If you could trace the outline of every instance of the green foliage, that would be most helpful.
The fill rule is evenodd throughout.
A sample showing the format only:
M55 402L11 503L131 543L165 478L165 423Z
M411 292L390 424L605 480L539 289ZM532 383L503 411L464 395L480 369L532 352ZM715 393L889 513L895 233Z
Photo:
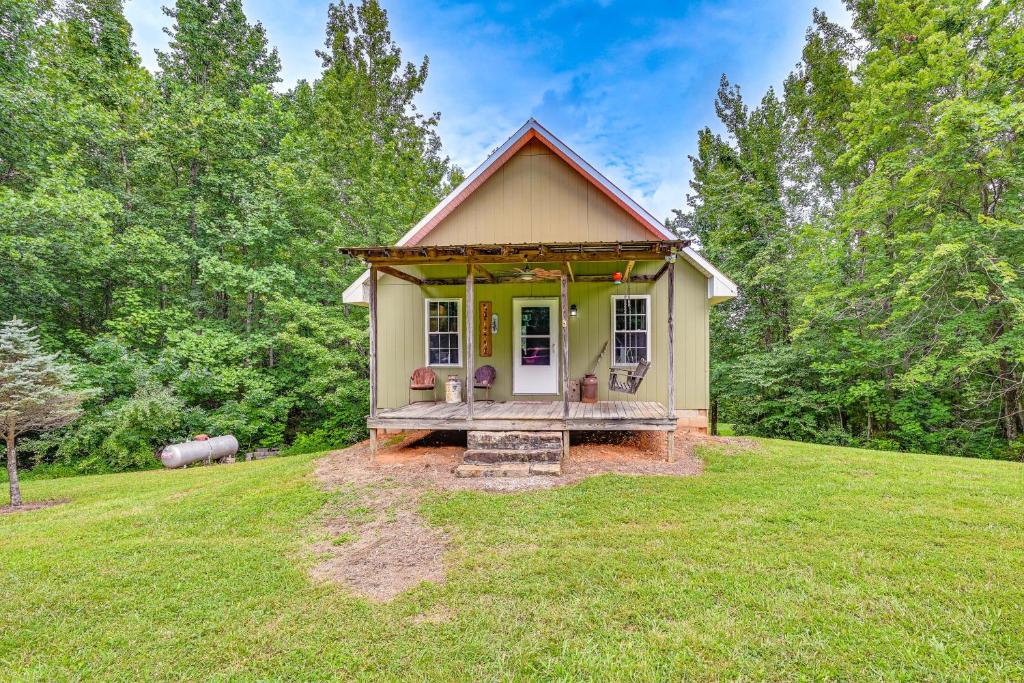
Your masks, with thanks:
M694 477L599 476L574 485L522 493L432 492L422 498L421 514L450 538L443 583L426 582L388 602L372 602L351 593L345 586L309 579L308 571L324 559L308 544L351 543L363 524L386 513L358 504L354 492L394 500L396 488L362 484L327 494L311 474L322 462L308 455L232 465L24 482L26 500L71 499L65 506L0 517L0 603L0 665L14 680L340 680L489 681L495 680L752 681L1018 681L1024 679L1021 565L1024 561L1024 480L1016 463L863 450L764 440L748 451L732 447L700 449L704 470ZM340 516L327 535L316 522Z
M179 0L167 9L169 46L158 55L158 77L141 68L119 0L76 0L56 5L45 0L0 1L0 113L6 122L0 135L0 310L38 324L48 347L66 352L85 384L100 389L77 424L63 432L33 435L23 451L38 466L82 471L114 471L152 466L159 446L201 432L235 434L243 448L296 444L324 448L348 443L366 433L366 316L341 304L341 293L362 268L337 256L337 246L392 241L425 213L460 175L440 153L435 118L416 114L415 103L428 71L403 63L389 33L386 14L374 1L330 8L323 76L286 94L273 92L281 64L261 25L247 21L240 0Z
M693 213L678 217L679 228L691 228L711 258L737 279L742 297L712 312L713 392L725 418L749 433L907 450L1017 458L1024 427L1024 247L1024 112L1020 77L1024 54L1024 20L1018 2L849 2L854 19L851 33L816 11L800 64L786 82L781 106L770 92L753 113L744 107L737 90L723 80L717 108L728 138L701 131L694 171Z

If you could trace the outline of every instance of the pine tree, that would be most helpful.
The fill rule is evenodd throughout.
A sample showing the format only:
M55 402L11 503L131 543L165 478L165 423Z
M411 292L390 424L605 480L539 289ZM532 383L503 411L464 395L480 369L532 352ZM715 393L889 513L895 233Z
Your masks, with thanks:
M69 424L81 414L80 405L91 393L69 389L72 379L69 367L58 362L57 354L44 354L34 330L18 319L13 319L0 326L0 422L6 442L6 454L11 507L22 506L22 500L18 477L15 443L17 437L28 432L42 432Z

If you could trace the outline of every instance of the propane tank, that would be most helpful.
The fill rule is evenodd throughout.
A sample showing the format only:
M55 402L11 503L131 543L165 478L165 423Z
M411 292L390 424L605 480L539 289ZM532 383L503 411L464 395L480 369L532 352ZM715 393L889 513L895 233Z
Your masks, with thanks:
M166 468L178 468L196 462L208 460L218 460L237 453L239 446L237 439L232 435L215 437L170 445L164 448L160 455L161 461Z

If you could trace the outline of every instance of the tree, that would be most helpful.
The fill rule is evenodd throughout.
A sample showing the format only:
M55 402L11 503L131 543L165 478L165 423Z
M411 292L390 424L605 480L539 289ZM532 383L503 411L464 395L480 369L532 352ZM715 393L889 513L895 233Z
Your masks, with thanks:
M91 392L70 390L72 379L70 369L67 365L59 363L57 354L45 354L40 346L39 339L23 321L15 318L0 326L0 422L5 436L11 507L23 505L18 478L15 441L18 436L30 432L40 432L67 425L81 414L80 406L89 396Z
M246 17L242 0L176 0L166 3L168 46L158 54L159 73L151 73L141 65L120 0L0 0L0 162L0 312L37 323L43 347L61 353L85 385L102 388L70 429L31 433L17 443L23 463L56 464L77 472L107 472L156 466L151 454L159 445L199 432L234 433L246 447L300 444L325 448L349 443L365 434L366 314L342 305L341 294L363 266L337 256L338 246L395 241L462 178L440 151L436 115L419 114L415 105L427 75L426 59L408 65L389 31L387 16L375 0L336 5L328 12L323 74L286 94L274 92L281 64L261 24Z
M392 244L454 186L461 181L461 174L441 152L441 144L436 130L441 114L422 115L415 106L415 98L422 92L429 68L427 57L418 65L402 61L402 54L389 29L387 13L376 0L363 0L359 5L331 4L328 13L326 49L318 52L324 63L324 75L311 86L302 82L295 90L293 101L300 128L290 142L298 155L310 156L335 193L333 211L342 217L339 237L347 244Z
M1024 111L1021 106L1024 18L1020 2L963 0L849 0L853 28L846 30L815 11L800 63L786 80L780 107L770 92L757 111L748 113L736 89L723 80L716 108L727 135L699 132L690 213L679 216L677 226L690 228L710 257L738 281L741 297L712 311L712 398L722 397L724 413L746 431L766 435L916 451L1014 458L1024 452L1024 217Z

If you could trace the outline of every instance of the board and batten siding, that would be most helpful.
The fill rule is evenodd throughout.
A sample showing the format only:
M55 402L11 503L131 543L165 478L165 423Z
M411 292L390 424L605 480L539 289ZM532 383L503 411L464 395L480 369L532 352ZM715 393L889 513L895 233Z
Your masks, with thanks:
M533 139L520 150L417 243L422 245L651 240L654 235L541 142ZM667 279L656 282L616 286L611 283L569 283L569 303L576 304L580 315L570 321L570 378L580 379L595 360L605 341L610 346L597 366L601 400L633 398L667 403ZM378 281L378 405L384 409L407 404L410 373L426 364L425 298L465 299L464 285L420 287L385 274ZM676 393L678 409L706 409L708 405L708 318L707 281L704 275L682 259L676 265ZM651 333L652 367L635 397L610 393L607 388L611 356L611 296L626 294L651 294ZM561 398L550 396L512 395L512 299L519 297L559 297L558 281L516 284L488 284L476 279L475 301L490 301L500 321L490 358L476 357L475 366L494 365L498 375L490 397L496 400ZM443 383L450 373L466 379L463 367L436 367L438 399L443 397ZM462 311L462 350L464 354L466 315L478 315L478 311ZM624 264L602 264L601 272L626 269ZM637 270L656 271L659 264L637 264ZM464 274L464 268L451 268L446 277ZM426 392L415 392L412 400L427 400ZM509 266L491 266L491 272L509 271ZM559 268L561 264L543 264L549 268Z
M610 346L597 366L600 400L627 399L667 402L667 279L656 282L616 286L610 283L569 283L569 303L577 305L579 315L570 320L569 336L570 378L579 379L589 369L606 341ZM381 408L398 407L407 403L409 378L414 370L425 365L425 299L433 298L465 299L465 286L430 286L421 288L385 274L379 281L378 401ZM676 269L676 409L706 409L708 405L708 309L706 277L687 263L679 260ZM609 392L607 387L611 356L611 296L628 294L651 296L651 333L652 367L635 397ZM524 400L561 398L512 394L513 329L512 302L517 297L558 297L558 281L516 284L485 284L477 282L475 301L490 301L499 319L498 333L493 336L493 356L485 358L476 354L475 367L490 363L498 374L490 398L497 400ZM465 378L465 366L433 368L438 376L438 398L443 397L443 384L449 373ZM465 354L465 316L479 312L462 311L462 350ZM412 400L427 400L426 392L416 392Z
M568 164L541 143L534 139L520 150L418 243L426 245L448 245L459 244L650 240L655 236Z

